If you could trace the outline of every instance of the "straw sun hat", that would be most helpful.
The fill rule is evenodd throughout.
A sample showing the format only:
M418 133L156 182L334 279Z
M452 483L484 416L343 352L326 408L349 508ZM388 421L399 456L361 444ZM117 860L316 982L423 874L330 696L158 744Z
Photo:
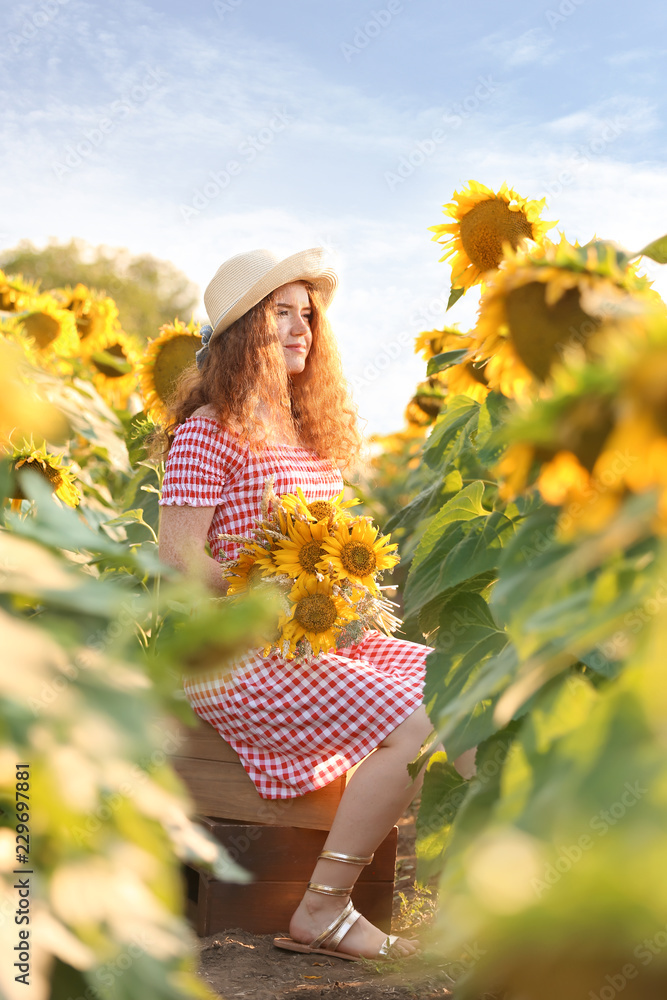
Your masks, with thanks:
M326 251L320 247L302 251L283 259L265 248L239 254L224 262L219 268L204 292L204 302L212 329L211 340L225 330L272 291L287 283L302 280L312 283L321 294L325 308L329 306L337 285L337 276L334 270L325 264Z

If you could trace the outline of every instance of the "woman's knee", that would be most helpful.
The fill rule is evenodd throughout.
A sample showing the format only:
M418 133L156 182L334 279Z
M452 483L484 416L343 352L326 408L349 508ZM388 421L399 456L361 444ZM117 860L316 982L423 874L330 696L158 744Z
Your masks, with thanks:
M400 724L387 736L380 746L385 747L394 747L403 745L416 754L421 746L426 740L432 731L433 727L422 703Z

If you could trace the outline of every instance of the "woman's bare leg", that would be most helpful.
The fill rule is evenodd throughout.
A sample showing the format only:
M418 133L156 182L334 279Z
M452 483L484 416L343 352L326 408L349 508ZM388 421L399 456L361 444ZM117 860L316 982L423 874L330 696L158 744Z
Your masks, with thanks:
M417 756L432 727L422 704L382 742L377 749L359 765L344 792L325 845L326 850L364 857L374 853L420 789L423 775L412 783L406 769L407 763ZM307 890L291 921L290 933L294 940L304 943L313 941L345 906L347 898L325 895ZM354 924L337 949L351 954L375 957L387 936L363 917ZM319 859L310 881L341 888L353 886L364 867L323 859ZM408 956L418 948L415 943L400 938L395 949Z

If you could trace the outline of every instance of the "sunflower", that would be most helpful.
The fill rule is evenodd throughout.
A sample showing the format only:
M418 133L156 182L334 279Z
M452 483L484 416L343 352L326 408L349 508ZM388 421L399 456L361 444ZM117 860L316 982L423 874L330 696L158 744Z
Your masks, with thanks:
M610 255L608 243L576 248L563 238L558 246L543 247L536 253L510 254L491 279L481 300L477 326L472 332L471 354L483 368L490 389L499 389L505 396L522 399L531 399L553 373L555 363L567 354L582 353L586 356L602 356L610 332L621 327L631 334L642 330L645 313L659 301L646 280L637 276L635 267L624 266L620 256Z
M332 497L327 498L321 497L308 500L299 486L296 494L282 494L279 499L283 509L293 517L317 522L326 521L329 528L338 520L351 518L349 508L360 503L358 498L343 500L344 490Z
M277 572L285 574L300 581L306 578L316 577L318 573L316 567L323 554L322 544L328 533L328 521L323 519L315 523L303 521L293 521L288 527L289 538L282 541L277 541L272 553Z
M25 281L21 275L8 276L0 268L0 311L13 312L21 312L28 308L31 300L37 297L39 282L33 283Z
M315 656L336 648L337 639L346 624L355 618L354 608L336 592L337 588L331 579L318 580L314 577L306 577L301 580L297 580L289 596L293 606L290 613L279 620L280 637L278 643L284 649L287 660L293 658L298 643L305 639Z
M156 422L167 422L167 404L174 391L178 378L185 369L195 363L195 355L201 346L198 324L191 320L187 325L176 318L172 324L165 324L160 328L159 336L149 343L140 362L139 371L141 393L145 401L146 409Z
M65 358L74 357L79 351L79 341L75 317L66 309L49 293L44 293L31 301L26 312L19 316L24 331L32 340L34 349L40 357L51 357L55 355Z
M629 495L656 491L658 506L657 530L664 531L667 526L667 319L657 314L648 317L641 337L617 333L610 337L604 356L592 363L580 358L577 364L557 369L552 397L538 400L529 410L517 413L506 431L513 441L496 471L501 481L501 494L508 500L534 482L544 501L563 508L559 526L561 536L570 537L578 530L600 530Z
M82 495L75 481L75 475L71 465L62 464L62 455L57 456L48 453L45 446L38 448L31 441L20 448L15 447L10 457L10 468L13 473L22 468L32 469L41 475L49 484L54 494L68 506L75 507L79 505ZM20 509L22 500L26 499L16 475L13 474L11 489L12 509Z
M137 367L140 357L140 351L135 339L118 328L99 338L100 348L88 356L87 360L93 372L93 382L98 392L111 406L121 410L126 408L130 396L137 386Z
M397 544L389 545L390 535L377 537L379 529L370 523L370 519L359 517L348 523L338 524L332 535L323 540L322 546L324 554L318 566L322 572L330 571L341 579L348 579L352 582L361 584L374 594L378 591L374 575L397 564L400 558L392 551L398 548Z
M452 202L444 205L444 214L452 218L453 222L429 227L434 234L433 239L442 243L447 248L441 260L451 258L452 286L466 289L479 282L486 273L498 267L503 257L503 249L508 244L514 251L528 239L540 243L555 223L539 220L545 201L526 200L503 184L498 193L471 179L467 189L454 193Z
M415 396L407 405L404 413L404 417L410 430L416 432L425 433L427 429L433 424L439 411L427 412L418 404Z
M84 356L90 356L93 352L103 350L119 327L118 309L113 299L80 283L73 288L69 286L56 290L65 307L73 313L81 343L81 351Z
M432 375L434 385L442 387L448 396L467 395L482 404L490 391L483 370L465 356L460 361ZM421 333L416 340L415 352L420 351L427 361L440 354L458 350L470 350L475 342L470 335L462 334L455 326L441 331L434 330Z
M430 426L436 419L445 403L445 394L443 385L437 376L432 376L417 385L415 394L408 404L405 411L405 419L409 425L424 428Z
M276 572L270 554L265 547L247 540L235 560L228 560L223 564L225 573L229 580L227 595L231 596L248 591L265 579L267 573Z

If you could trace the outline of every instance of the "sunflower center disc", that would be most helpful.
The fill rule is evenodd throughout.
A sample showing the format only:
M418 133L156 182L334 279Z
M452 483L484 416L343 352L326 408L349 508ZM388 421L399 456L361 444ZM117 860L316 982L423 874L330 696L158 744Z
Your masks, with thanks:
M56 339L60 332L60 325L57 319L45 313L38 312L27 316L23 321L25 330L30 336L34 338L39 348L43 349Z
M573 453L584 468L591 472L614 425L614 414L610 399L598 395L580 398L561 419L560 436L560 445Z
M600 323L583 311L580 305L580 297L578 288L568 289L553 306L547 306L545 300L545 284L541 282L532 282L508 292L506 302L507 318L512 341L520 359L530 371L543 381L548 377L551 367L563 347L570 343L581 343L599 327Z
M323 500L321 501L315 501L309 504L308 507L309 512L320 521L324 519L328 519L334 512L334 506L328 501Z
M503 242L508 242L515 250L522 238L532 238L533 234L532 226L522 211L511 211L506 202L501 199L490 199L477 204L460 220L460 235L463 246L471 262L481 270L486 271L496 268L502 259Z
M154 391L164 404L168 401L174 390L176 382L184 369L195 362L195 355L200 344L197 338L190 336L175 336L164 342L154 362L153 373Z
M21 468L29 468L39 474L50 486L53 492L57 491L63 484L63 480L60 472L47 463L35 458L28 458ZM24 495L19 485L17 485L15 490L17 499L27 499Z
M295 608L294 616L298 623L307 631L317 633L325 632L335 623L337 616L337 608L332 598L325 594L313 594L299 600Z
M304 570L311 573L315 572L316 564L322 556L322 548L320 542L313 540L302 546L299 552L299 561Z
M126 373L115 368L110 365L105 364L92 359L93 363L100 373L109 378L117 378L122 377ZM121 345L116 343L104 349L105 353L117 357L123 362L127 362L127 357Z
M248 571L247 576L247 585L250 587L259 583L263 578L263 572L262 567L255 562Z
M361 542L356 541L352 541L345 544L342 548L340 557L343 565L348 572L354 575L361 576L365 576L372 572L376 567L376 558L375 553L371 547Z

